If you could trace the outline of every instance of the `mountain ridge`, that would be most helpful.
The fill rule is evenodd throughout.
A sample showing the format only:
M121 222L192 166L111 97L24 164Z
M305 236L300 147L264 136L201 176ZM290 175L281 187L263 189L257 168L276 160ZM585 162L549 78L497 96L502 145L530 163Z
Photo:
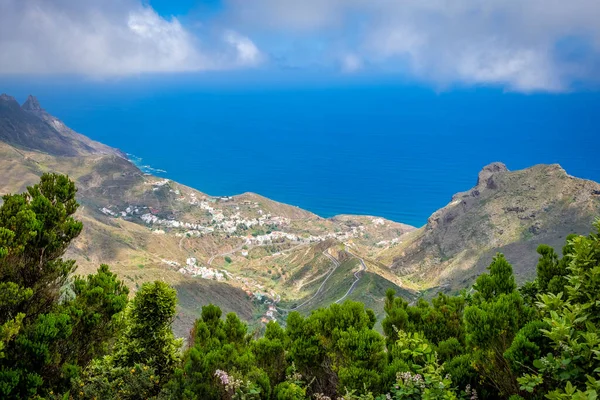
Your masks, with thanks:
M404 275L418 275L443 287L454 288L461 286L457 279L467 286L486 268L495 252L502 251L513 264L517 276L521 281L531 278L535 270L537 245L544 243L551 245L559 252L566 236L571 233L584 234L588 232L595 217L600 215L600 184L593 181L572 177L558 164L540 164L523 170L509 171L502 163L493 163L483 168L478 177L477 184L470 190L455 194L448 205L433 213L426 225L415 232L415 237L403 250L392 257L392 268ZM478 250L469 254L465 249ZM462 274L472 268L467 277Z
M41 106L36 97L30 95L21 107L14 97L2 93L0 97L0 140L18 147L35 150L58 156L78 156L96 154L110 154L125 158L125 154L121 151L92 140L68 128L62 121L46 112Z
M203 305L215 298L225 310L239 312L244 318L259 323L270 319L283 320L288 309L315 297L301 312L309 313L313 307L335 300L349 289L344 286L361 279L349 298L366 302L381 315L385 290L390 287L409 299L441 291L454 292L469 286L485 268L496 251L503 251L514 265L519 280L530 277L535 270L535 246L546 242L559 250L568 233L588 234L593 218L600 214L600 184L572 177L557 165L540 165L512 172L501 162L483 166L472 189L453 195L448 205L433 213L425 226L419 228L373 216L345 215L323 218L301 208L277 202L252 192L231 196L211 196L171 180L144 173L120 152L75 132L44 110L33 95L21 106L11 96L1 95L0 102L0 193L17 192L34 183L42 173L52 171L68 174L79 186L78 199L82 206L77 216L84 221L84 231L66 254L77 261L81 272L90 273L101 263L109 263L134 291L145 281L156 279L166 280L178 288L182 306L177 329L184 333ZM344 265L327 281L333 266L331 256ZM364 260L365 272L360 266L359 259Z

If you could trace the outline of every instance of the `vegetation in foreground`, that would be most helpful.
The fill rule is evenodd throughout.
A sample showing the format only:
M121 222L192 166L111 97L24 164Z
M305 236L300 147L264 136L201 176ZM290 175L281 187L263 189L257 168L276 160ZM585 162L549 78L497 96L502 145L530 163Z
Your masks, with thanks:
M596 399L600 390L600 233L568 237L561 258L548 246L540 246L536 280L517 288L510 263L499 253L470 291L457 296L440 295L429 303L423 300L411 305L388 290L382 324L384 336L375 331L376 315L360 303L349 301L313 311L307 318L291 312L284 327L269 322L263 337L255 337L234 313L223 316L218 306L207 305L190 333L186 347L171 331L177 300L175 291L163 282L146 283L129 302L128 289L105 264L89 277L74 276L75 262L61 258L70 242L82 231L82 224L72 217L77 208L75 185L65 175L47 174L24 194L4 196L0 212L0 397L10 399L34 398L41 399L274 399L278 400L341 399Z

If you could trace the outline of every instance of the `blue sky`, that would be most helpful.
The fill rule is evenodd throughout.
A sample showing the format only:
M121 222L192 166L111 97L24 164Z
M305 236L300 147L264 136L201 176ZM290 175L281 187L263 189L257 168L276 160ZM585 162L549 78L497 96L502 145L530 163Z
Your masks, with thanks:
M156 74L166 75L219 73L254 78L256 74L282 76L286 79L326 75L340 80L393 79L427 85L443 92L458 86L490 86L518 92L565 92L597 89L600 81L600 4L597 0L452 0L68 0L0 0L0 77L31 76L77 76L95 80L120 79Z
M147 3L156 10L159 14L167 16L169 15L182 16L189 15L187 14L214 15L223 9L223 3L219 0L175 0L177 1L169 0L152 0Z

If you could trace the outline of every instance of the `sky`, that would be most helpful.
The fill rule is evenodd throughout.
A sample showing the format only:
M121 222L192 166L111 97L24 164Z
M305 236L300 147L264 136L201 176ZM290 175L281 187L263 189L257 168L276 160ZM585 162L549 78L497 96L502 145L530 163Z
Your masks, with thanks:
M367 79L395 79L427 85L435 90L446 91L455 87L490 86L513 92L563 93L599 89L600 75L600 0L228 0L0 0L0 77L6 78L71 76L98 81L126 79L149 75L178 75L267 76L306 77L327 75L343 81Z

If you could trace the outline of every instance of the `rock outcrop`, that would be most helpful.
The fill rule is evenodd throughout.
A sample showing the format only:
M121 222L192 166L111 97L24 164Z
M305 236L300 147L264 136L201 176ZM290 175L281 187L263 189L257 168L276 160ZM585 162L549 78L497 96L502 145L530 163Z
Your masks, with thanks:
M40 112L44 111L41 107L41 106L39 102L35 96L29 95L25 103L21 106L23 110L33 112Z
M394 253L392 267L399 276L406 276L430 286L441 286L449 290L467 287L487 266L496 252L503 252L513 264L517 277L523 280L534 277L537 260L536 249L539 244L545 243L555 247L559 253L567 235L571 233L588 234L596 216L600 215L600 196L594 194L600 191L600 184L570 176L558 165L539 165L519 171L510 172L503 163L493 163L483 168L479 174L476 185L470 190L454 195L448 205L434 213L428 220L427 224L398 250L389 250Z
M76 156L98 154L104 154L113 155L124 158L124 154L118 150L92 140L71 130L61 121L45 111L35 97L30 95L22 106L11 96L3 93L0 97L0 140L22 149L38 151L58 156Z

